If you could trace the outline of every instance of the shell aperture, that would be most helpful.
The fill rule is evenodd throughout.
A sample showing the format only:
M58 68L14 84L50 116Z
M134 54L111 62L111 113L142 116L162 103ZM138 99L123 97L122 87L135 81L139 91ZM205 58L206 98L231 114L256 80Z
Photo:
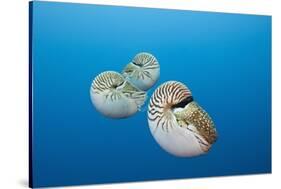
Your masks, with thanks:
M173 155L181 157L188 157L197 156L206 153L217 138L217 133L213 122L211 118L204 109L199 106L193 99L191 92L184 84L176 81L168 81L158 87L154 92L150 100L148 110L148 120L150 131L157 142L164 150Z
M144 52L140 53L138 53L133 59L125 68L122 73L124 77L140 89L145 91L152 87L158 79L160 74L160 68L159 64L157 60L152 54Z
M141 106L143 105L146 98L146 92L140 90L133 85L128 81L124 79L122 75L114 71L107 71L100 74L93 80L90 91L91 100L93 104L99 112L106 116L113 118L125 118L130 116L136 113Z

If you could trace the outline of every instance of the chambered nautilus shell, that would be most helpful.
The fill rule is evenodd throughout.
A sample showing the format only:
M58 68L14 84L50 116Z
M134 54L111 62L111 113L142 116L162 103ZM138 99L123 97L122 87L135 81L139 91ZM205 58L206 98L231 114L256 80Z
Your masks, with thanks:
M157 143L166 151L176 156L183 157L188 157L195 156L206 153L217 138L217 133L213 122L209 115L194 101L190 90L182 83L175 81L168 81L157 88L151 97L148 110L148 121L150 130Z
M112 71L107 71L98 75L94 80L91 85L90 94L92 102L98 111L106 116L113 118L123 118L128 117L133 114L137 112L139 108L143 105L146 97L146 93L140 90L133 85L128 81L125 80L122 75L116 72Z
M158 79L160 74L160 68L159 64L157 60L152 54L143 52L142 53L138 53L133 59L125 68L123 72L124 77L140 89L145 91L152 87Z

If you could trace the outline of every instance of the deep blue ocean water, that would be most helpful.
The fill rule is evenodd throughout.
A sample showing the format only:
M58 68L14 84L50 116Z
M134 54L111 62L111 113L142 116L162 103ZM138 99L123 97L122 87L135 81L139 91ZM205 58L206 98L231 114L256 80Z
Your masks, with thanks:
M267 173L271 172L271 16L264 16L188 11L77 4L41 2L33 2L32 52L33 126L33 155L33 186L71 185L136 181L233 175L244 174ZM92 80L101 72L109 70L121 71L137 52L148 51L157 57L161 67L160 79L148 93L149 98L157 86L168 80L177 80L187 85L191 90L195 99L210 115L214 120L219 136L217 141L207 155L191 158L177 158L163 151L150 134L147 121L146 106L138 113L126 119L109 119L97 112L91 102L89 92Z

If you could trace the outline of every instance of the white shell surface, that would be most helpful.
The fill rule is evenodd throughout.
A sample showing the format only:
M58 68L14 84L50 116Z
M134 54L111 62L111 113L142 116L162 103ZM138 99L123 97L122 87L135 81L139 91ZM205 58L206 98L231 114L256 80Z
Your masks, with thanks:
M136 113L141 106L142 106L144 102L146 97L146 93L140 90L135 87L130 83L124 79L122 75L116 72L112 71L108 71L100 74L95 78L91 86L90 93L91 100L96 109L105 116L113 118L125 118L130 116Z
M206 112L193 101L183 104L187 99L192 97L189 89L182 83L174 81L170 81L163 84L156 89L151 98L148 109L148 122L151 133L156 141L161 147L163 149L174 156L183 157L190 157L205 154L209 149L216 138L216 133L211 119ZM194 115L197 116L195 122L193 119ZM208 134L208 130L211 130L209 138ZM199 122L196 122L198 117ZM177 106L183 106L181 107L175 107Z
M164 150L173 155L180 157L190 157L199 155L205 153L201 148L196 138L193 133L186 129L179 127L180 126L175 127L169 131L168 132L163 129L159 129L155 130L156 126L156 122L155 122L148 120L150 130L154 138L157 142Z
M128 65L124 68L123 72L123 76L129 81L133 84L140 89L145 91L149 89L155 84L158 79L160 75L160 68L159 64L157 60L152 54L144 52L140 53L138 53Z

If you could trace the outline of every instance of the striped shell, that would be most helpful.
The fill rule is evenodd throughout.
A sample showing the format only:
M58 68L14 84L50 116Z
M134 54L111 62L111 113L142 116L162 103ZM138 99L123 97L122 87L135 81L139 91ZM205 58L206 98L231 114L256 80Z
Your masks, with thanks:
M98 111L106 116L113 118L123 118L128 117L136 113L143 104L146 98L146 93L140 90L135 87L129 82L124 79L122 75L116 72L112 71L107 71L100 74L93 80L90 91L91 101Z
M159 64L157 60L153 55L148 53L143 52L136 55L131 62L127 65L123 71L123 73L124 77L140 89L145 91L152 87L158 79L160 74L160 68Z
M188 157L200 155L206 153L210 148L212 144L216 141L217 135L215 127L213 122L209 115L194 101L190 90L182 83L174 81L168 81L157 88L151 97L148 109L148 121L150 130L157 143L166 151L173 155L183 157Z

